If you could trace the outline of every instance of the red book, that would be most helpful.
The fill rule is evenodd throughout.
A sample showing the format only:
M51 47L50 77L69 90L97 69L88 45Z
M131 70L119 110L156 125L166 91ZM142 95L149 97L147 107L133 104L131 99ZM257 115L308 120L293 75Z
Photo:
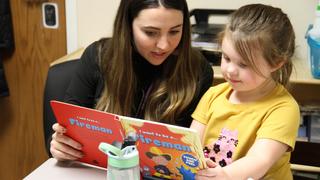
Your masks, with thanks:
M98 149L100 142L105 142L111 144L115 141L119 141L122 142L124 138L124 133L118 116L110 113L107 113L96 110L83 107L61 102L55 101L51 101L50 103L58 123L63 126L67 129L66 135L77 141L83 145L82 150L85 155L79 161L106 168L107 166L107 156Z
M134 118L117 115L92 109L82 107L57 101L51 101L51 105L57 120L61 125L67 128L67 136L71 137L83 145L83 151L85 156L79 161L102 167L107 167L107 156L97 148L101 142L105 142L111 144L116 141L124 142L123 141L126 134L136 134L137 140L136 145L139 152L140 166L140 171L144 177L149 176L159 177L173 179L185 179L183 178L193 179L197 170L205 167L204 157L199 136L195 130L172 125Z

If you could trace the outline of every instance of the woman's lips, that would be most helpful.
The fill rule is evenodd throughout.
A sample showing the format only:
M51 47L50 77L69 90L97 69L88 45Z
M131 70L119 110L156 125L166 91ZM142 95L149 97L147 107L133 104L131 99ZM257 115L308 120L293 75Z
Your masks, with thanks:
M155 57L163 57L167 54L165 52L161 53L155 52L151 52L151 54Z

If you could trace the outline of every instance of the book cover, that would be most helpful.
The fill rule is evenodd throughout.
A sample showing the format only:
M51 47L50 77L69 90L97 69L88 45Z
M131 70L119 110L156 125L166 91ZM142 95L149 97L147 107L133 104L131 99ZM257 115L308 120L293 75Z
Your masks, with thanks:
M205 167L204 157L199 136L195 130L156 122L121 116L119 116L123 127L126 133L136 133L138 139L136 143L139 152L140 166L140 170L143 177L151 176L169 179L194 179L197 170Z
M122 142L124 138L124 133L118 116L110 113L107 113L96 110L74 105L57 101L51 101L50 103L58 123L63 126L67 129L66 135L70 137L78 142L82 144L82 150L85 155L79 161L101 167L106 168L107 166L107 156L98 149L100 142L105 142L111 144L115 141L119 141Z
M107 167L107 156L97 148L101 142L112 144L114 142L123 142L125 135L134 133L137 138L136 145L139 152L140 170L143 176L157 177L171 179L193 179L197 170L205 167L204 157L199 135L195 130L172 125L145 120L123 116L113 114L83 107L57 101L51 101L51 105L58 122L67 129L66 135L74 139L83 145L83 151L85 156L79 161L102 167Z

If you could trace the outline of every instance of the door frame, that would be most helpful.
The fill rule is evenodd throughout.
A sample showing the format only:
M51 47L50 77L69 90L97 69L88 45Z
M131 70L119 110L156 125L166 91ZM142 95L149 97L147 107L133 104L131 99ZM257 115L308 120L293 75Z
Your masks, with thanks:
M78 45L78 23L77 18L78 20L77 11L77 0L66 0L65 3L66 22L66 33L67 49L67 53L69 54L75 51L79 48Z

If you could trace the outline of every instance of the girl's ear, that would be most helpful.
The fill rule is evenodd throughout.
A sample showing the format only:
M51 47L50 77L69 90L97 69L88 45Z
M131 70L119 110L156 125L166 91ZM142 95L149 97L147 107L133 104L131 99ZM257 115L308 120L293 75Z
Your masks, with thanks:
M273 72L279 69L284 65L286 61L284 60L279 60L279 63L273 67L271 68L271 72Z

